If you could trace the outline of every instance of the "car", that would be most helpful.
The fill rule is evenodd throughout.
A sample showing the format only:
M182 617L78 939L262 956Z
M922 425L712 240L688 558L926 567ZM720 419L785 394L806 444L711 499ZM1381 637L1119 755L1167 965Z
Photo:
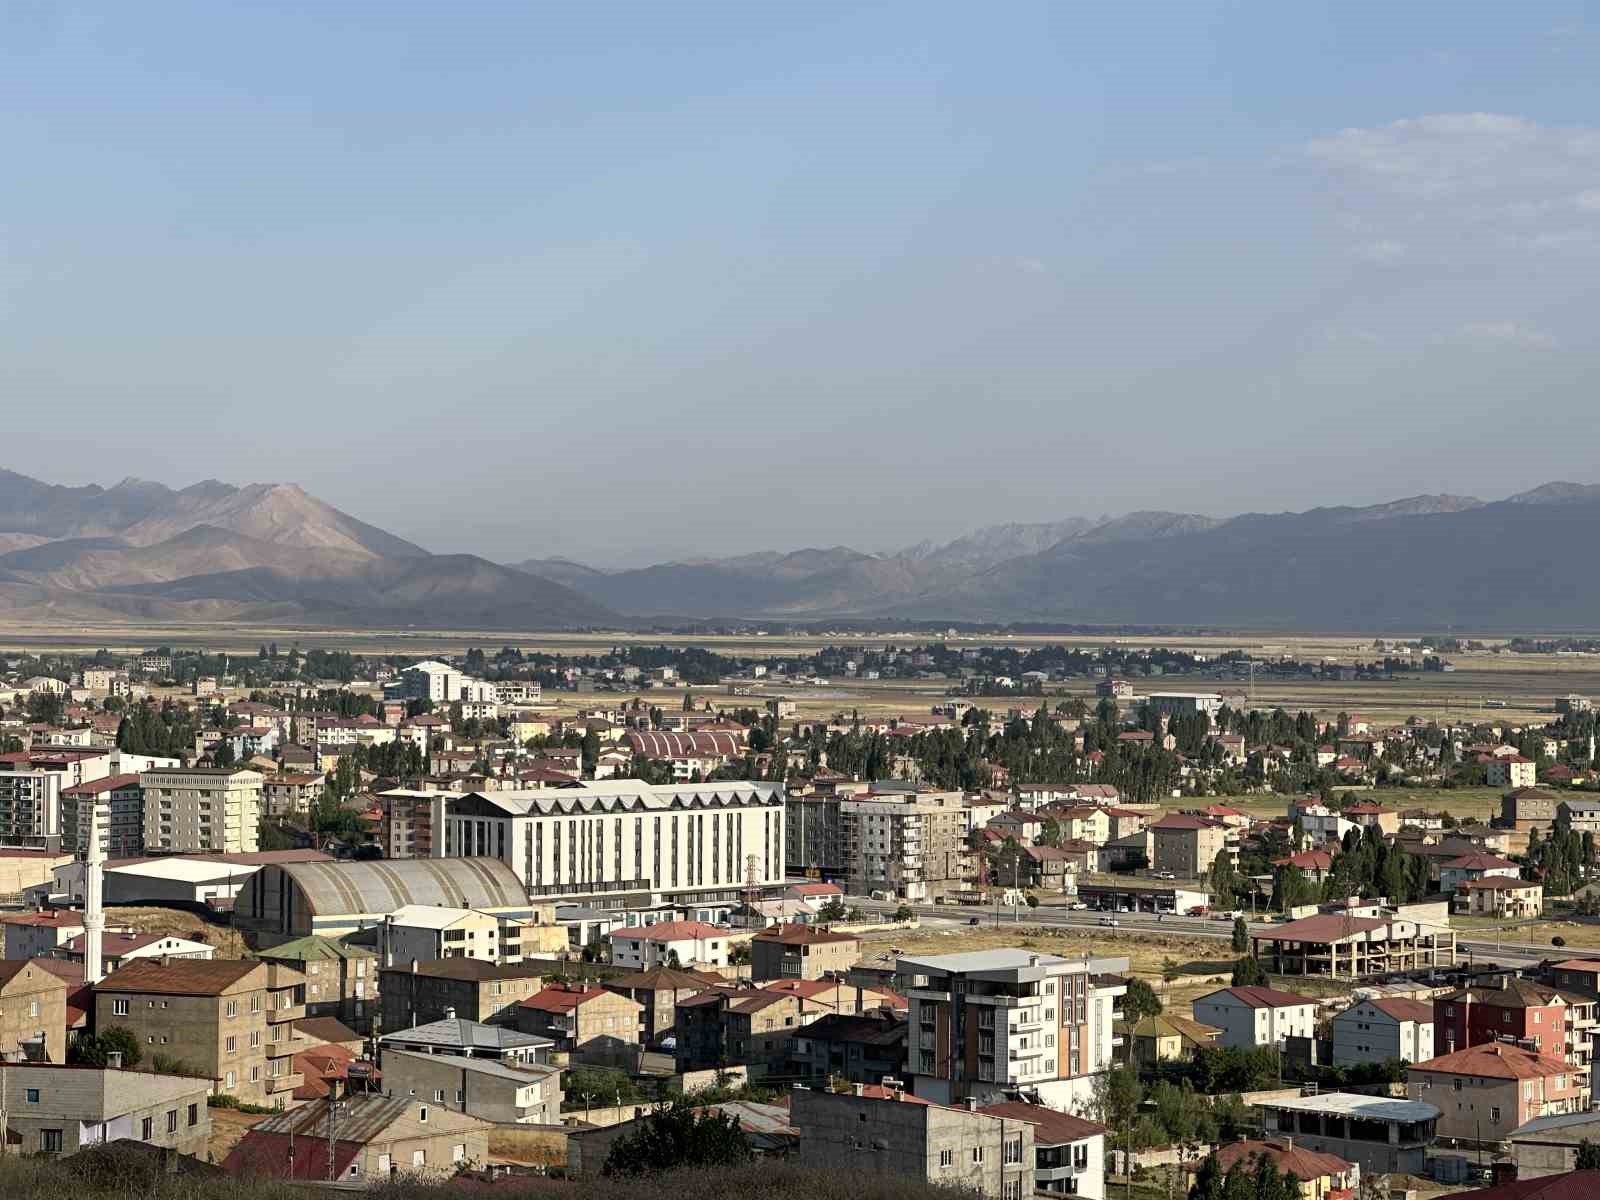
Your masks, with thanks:
M982 922L982 918L975 916L968 918L967 924L970 926L979 926Z
M1099 924L1102 926L1112 927L1116 927L1120 924L1116 916L1104 916L1100 918Z
M1223 911L1219 911L1211 913L1211 919L1217 921L1228 921L1233 919L1232 913Z
M1156 873L1156 878L1162 880L1175 880L1177 877L1175 873L1170 871L1163 871Z
M1075 902L1068 905L1069 910L1074 911L1086 911L1089 907L1086 903L1080 902Z
M1190 907L1184 915L1192 917L1197 917L1206 915L1209 910L1205 905Z

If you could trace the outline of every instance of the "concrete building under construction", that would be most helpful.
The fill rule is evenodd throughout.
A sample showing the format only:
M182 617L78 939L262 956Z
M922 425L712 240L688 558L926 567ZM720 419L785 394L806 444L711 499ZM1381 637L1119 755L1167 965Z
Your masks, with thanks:
M1392 915L1356 916L1339 913L1324 913L1251 931L1252 951L1269 973L1280 975L1323 975L1338 978L1356 979L1392 972L1456 965L1456 937L1451 929Z

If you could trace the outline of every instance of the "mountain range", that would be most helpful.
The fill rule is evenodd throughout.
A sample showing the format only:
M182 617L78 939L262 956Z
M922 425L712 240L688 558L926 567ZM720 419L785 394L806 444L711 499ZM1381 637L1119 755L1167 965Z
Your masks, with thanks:
M530 560L516 568L563 584L610 608L642 618L881 619L1059 624L1172 625L1331 630L1466 628L1524 630L1600 628L1600 566L1586 550L1600 532L1600 485L1553 483L1498 501L1451 495L1417 496L1378 505L1218 517L1147 510L1116 517L991 526L942 545L925 543L884 555L842 547L675 562L609 573L566 560Z
M0 616L19 620L285 623L344 627L515 628L534 629L620 625L623 618L564 586L471 555L435 554L335 509L292 484L230 485L211 480L177 491L152 482L129 478L110 488L59 486L0 470Z
M235 622L363 628L506 629L615 628L694 620L804 621L853 620L1189 626L1334 630L1579 630L1599 628L1600 560L1588 552L1600 530L1600 485L1553 483L1498 501L1451 495L1418 496L1377 505L1219 517L1163 511L989 526L945 543L923 543L885 554L840 546L674 561L630 570L603 570L561 557L503 565L469 554L434 553L336 509L292 484L232 485L210 480L179 490L132 478L111 487L62 487L0 469L0 618L30 621Z

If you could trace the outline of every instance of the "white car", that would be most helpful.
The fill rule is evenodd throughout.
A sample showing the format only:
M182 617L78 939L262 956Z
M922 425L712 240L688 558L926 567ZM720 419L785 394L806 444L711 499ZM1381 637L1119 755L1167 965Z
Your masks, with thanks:
M1085 902L1075 902L1067 906L1070 911L1086 911L1089 907Z
M1100 926L1115 927L1119 926L1119 920L1114 916L1102 916L1099 922Z

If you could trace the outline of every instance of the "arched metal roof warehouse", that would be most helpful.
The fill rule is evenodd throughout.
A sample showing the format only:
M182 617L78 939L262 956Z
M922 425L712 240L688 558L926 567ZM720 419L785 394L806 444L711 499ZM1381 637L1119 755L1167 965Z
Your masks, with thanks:
M533 910L525 888L507 865L495 858L430 858L339 862L272 864L259 870L240 893L235 906L235 925L258 934L263 944L314 933L336 936L374 923L387 914L408 904L474 909L491 912L525 913Z

